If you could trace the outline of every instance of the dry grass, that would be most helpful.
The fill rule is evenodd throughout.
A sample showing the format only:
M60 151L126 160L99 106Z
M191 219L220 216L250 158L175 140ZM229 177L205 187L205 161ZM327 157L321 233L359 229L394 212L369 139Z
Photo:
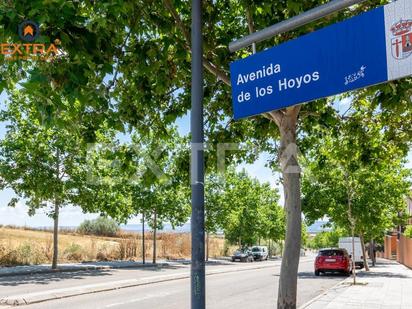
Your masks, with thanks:
M77 234L73 232L65 232L59 233L59 262L101 261L120 260L142 260L142 234L128 233L121 232L117 237L101 237ZM50 263L52 258L53 246L52 231L45 231L31 230L26 228L4 227L0 227L0 265L4 266L37 264L42 263ZM190 257L190 234L184 233L157 233L157 258L175 259L186 258ZM214 257L223 256L228 251L233 250L227 247L223 238L219 237L209 237L209 256ZM146 260L152 259L153 243L153 234L148 232L145 236L145 242Z

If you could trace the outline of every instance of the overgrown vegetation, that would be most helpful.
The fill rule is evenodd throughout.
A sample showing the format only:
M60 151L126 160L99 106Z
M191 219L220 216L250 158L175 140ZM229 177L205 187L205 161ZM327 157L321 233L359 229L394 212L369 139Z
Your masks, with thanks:
M103 236L113 237L118 233L120 229L119 224L115 220L105 217L100 217L93 220L86 220L80 224L79 228L77 229L78 233L86 235L90 235Z
M122 260L141 260L142 256L142 241L141 234L125 233L120 232L114 237L108 237L80 235L73 233L65 233L60 235L59 240L62 253L59 258L59 262L103 261ZM52 259L52 235L51 231L39 231L24 229L10 228L0 228L0 266L29 265L33 265L43 263L50 263ZM157 235L157 257L161 259L178 259L190 257L190 234L182 233L161 233ZM232 253L235 247L231 246L221 237L211 235L209 243L209 252L211 257L217 257ZM145 237L146 259L152 258L153 236L152 232L147 232Z

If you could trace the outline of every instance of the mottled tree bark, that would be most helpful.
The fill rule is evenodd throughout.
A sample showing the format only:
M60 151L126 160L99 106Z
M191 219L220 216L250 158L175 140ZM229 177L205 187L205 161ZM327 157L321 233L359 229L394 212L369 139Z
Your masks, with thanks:
M364 266L366 271L369 271L369 266L367 261L366 254L364 239L363 233L361 231L360 235L360 239L361 243L362 251Z
M286 220L286 234L280 274L277 305L278 309L295 309L297 296L297 275L300 256L301 238L301 177L300 168L298 160L298 149L296 143L297 127L297 123L300 106L288 108L284 111L271 114L279 128L280 132L281 145L280 152L280 161L282 172L285 202Z

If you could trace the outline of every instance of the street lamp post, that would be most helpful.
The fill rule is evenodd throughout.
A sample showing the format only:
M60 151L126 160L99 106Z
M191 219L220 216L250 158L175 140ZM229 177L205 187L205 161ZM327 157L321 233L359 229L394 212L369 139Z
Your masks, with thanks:
M192 30L191 34L192 54L192 59L191 112L191 132L192 136L191 151L191 188L192 192L191 243L191 309L205 309L205 249L204 182L204 139L203 116L203 67L202 60L203 56L202 43L202 15L201 0L192 0Z

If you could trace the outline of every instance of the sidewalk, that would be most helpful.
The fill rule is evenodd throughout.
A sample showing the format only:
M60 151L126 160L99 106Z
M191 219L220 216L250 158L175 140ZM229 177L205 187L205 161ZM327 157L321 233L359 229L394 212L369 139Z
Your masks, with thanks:
M353 286L351 277L300 308L301 309L330 309L328 308L338 309L412 309L412 270L394 261L379 259L377 265L368 272L362 271L358 274L357 281L359 285Z

